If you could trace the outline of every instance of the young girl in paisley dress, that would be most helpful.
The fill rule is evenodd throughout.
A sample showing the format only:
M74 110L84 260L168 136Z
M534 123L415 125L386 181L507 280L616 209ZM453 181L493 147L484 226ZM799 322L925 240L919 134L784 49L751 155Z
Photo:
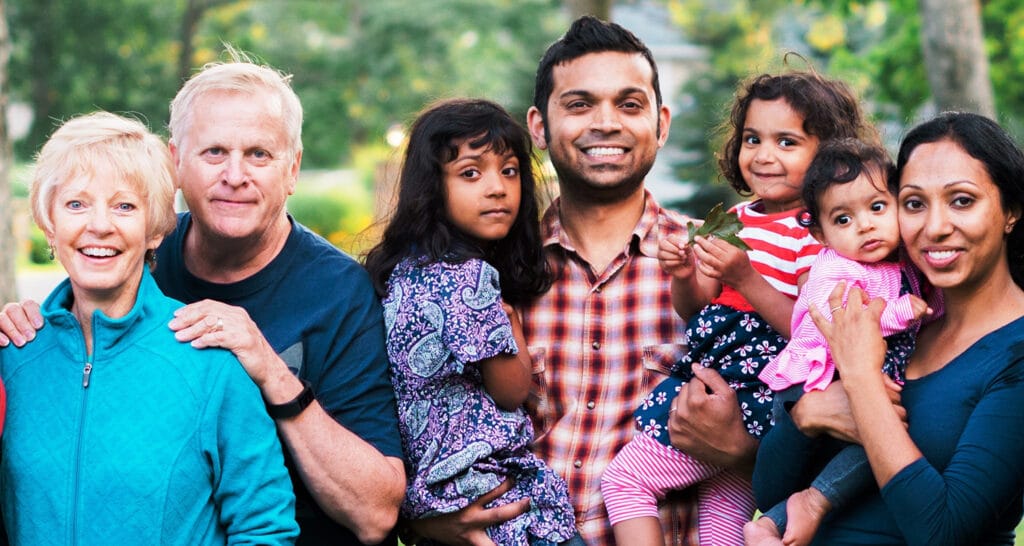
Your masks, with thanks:
M834 138L874 135L851 91L839 81L825 79L813 71L794 71L776 75L763 74L741 85L725 126L729 133L718 163L723 175L739 194L754 198L732 208L744 226L738 235L752 250L744 251L723 239L697 236L691 248L685 240L662 239L658 256L663 268L672 274L671 297L677 313L687 320L688 354L674 367L673 374L657 386L636 410L637 436L621 450L602 475L602 492L617 541L629 545L662 545L662 536L656 504L668 491L697 485L699 544L743 545L743 527L756 509L748 477L702 462L671 446L667 426L680 387L693 378L693 366L715 368L736 392L748 434L758 440L771 425L773 392L758 379L760 368L785 347L789 335L791 315L799 288L821 246L797 220L804 176L821 142Z
M408 481L402 516L412 520L459 511L508 480L515 484L489 506L500 506L529 497L530 509L525 514L487 530L492 540L498 545L549 546L579 540L565 482L528 449L533 437L532 424L521 406L529 394L532 367L519 320L511 306L543 293L550 285L550 273L542 254L529 134L503 109L490 101L457 99L440 102L426 109L413 124L399 184L397 205L379 244L368 253L366 265L384 304L387 348L396 395Z

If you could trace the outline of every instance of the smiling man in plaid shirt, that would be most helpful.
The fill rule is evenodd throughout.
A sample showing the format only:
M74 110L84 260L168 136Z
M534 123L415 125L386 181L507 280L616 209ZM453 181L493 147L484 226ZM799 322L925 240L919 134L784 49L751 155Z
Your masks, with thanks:
M619 449L634 435L633 410L685 352L685 322L673 311L669 287L671 277L661 270L656 257L659 237L685 233L685 218L660 207L642 184L667 136L671 116L661 100L656 67L650 50L629 31L591 17L582 17L545 53L537 73L534 103L528 114L528 126L535 144L548 152L559 178L560 197L548 209L542 223L545 249L555 275L551 291L520 310L534 368L534 393L529 408L535 427L535 451L567 480L582 538L591 546L613 545L614 539L600 492L600 475ZM706 462L751 472L756 444L745 431L734 392L715 371L702 369L677 397L677 410L669 424L673 445ZM453 545L491 545L485 527L513 518L528 508L526 501L488 509L485 505L509 488L507 483L457 513L412 522L417 533ZM668 545L697 545L693 498L684 492L664 506L661 517Z
M568 480L582 537L591 545L614 544L600 491L600 475L619 449L634 435L632 415L642 398L685 352L685 323L673 310L669 291L670 277L657 265L658 238L685 233L685 218L660 207L642 185L659 149L667 140L670 116L661 99L655 62L649 49L630 32L617 25L586 17L577 20L563 38L549 48L538 69L533 107L527 121L536 146L547 150L559 178L560 196L543 216L544 245L556 277L551 291L520 311L534 364L536 407L531 407L536 433L535 451ZM744 432L733 392L714 371L702 373L679 398L679 414L672 422L674 444L695 456L726 467L749 466L756 446ZM681 495L681 502L670 502L662 512L667 544L696 544L690 495Z

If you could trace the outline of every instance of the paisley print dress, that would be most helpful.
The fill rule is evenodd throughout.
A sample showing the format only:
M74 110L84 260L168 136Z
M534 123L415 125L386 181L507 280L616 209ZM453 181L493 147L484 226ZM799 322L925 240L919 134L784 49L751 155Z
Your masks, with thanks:
M577 532L565 482L528 449L533 437L532 424L522 408L510 412L499 407L485 391L478 362L503 353L516 354L518 350L509 320L501 305L498 272L483 260L425 262L409 257L393 269L384 303L387 349L398 406L401 435L409 480L402 512L406 518L421 518L457 511L512 477L516 486L492 504L503 505L529 496L532 510L489 531L494 542L505 545L528 545L536 539L555 542L567 540Z

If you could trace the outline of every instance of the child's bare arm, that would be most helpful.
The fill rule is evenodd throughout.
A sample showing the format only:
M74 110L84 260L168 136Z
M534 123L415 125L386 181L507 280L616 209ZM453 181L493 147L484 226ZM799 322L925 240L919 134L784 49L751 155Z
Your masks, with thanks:
M484 387L498 406L506 410L511 411L522 405L526 400L529 393L532 368L532 361L529 354L518 313L508 304L502 304L505 311L509 318L516 343L519 349L518 354L503 354L482 360L480 366Z
M693 249L697 259L697 272L713 278L736 289L779 334L786 338L790 337L791 324L794 300L777 290L753 267L746 252L721 239L697 237Z

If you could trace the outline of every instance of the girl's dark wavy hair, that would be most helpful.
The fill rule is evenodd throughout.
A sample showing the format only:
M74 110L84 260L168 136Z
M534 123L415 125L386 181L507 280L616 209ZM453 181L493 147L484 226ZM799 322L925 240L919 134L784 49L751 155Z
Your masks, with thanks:
M845 138L825 142L821 144L805 174L802 190L802 198L805 212L798 217L798 223L808 228L821 226L819 199L829 187L854 181L863 173L878 187L894 193L887 183L894 167L887 151L879 144L867 143L855 138Z
M535 162L529 135L502 107L490 101L479 99L449 99L430 105L418 117L412 127L399 181L397 204L383 233L382 240L366 254L365 263L377 293L382 297L386 294L388 280L395 266L407 256L420 256L427 262L459 262L474 258L484 259L499 272L503 301L514 304L526 301L547 291L551 283L551 272L543 254L539 224L539 208L536 195ZM445 215L445 164L457 158L459 142L468 140L473 149L488 148L499 154L510 152L518 159L520 170L521 198L519 212L507 236L485 249L452 225Z
M810 135L816 136L820 142L841 138L859 138L867 142L877 143L879 139L877 132L871 124L866 121L856 97L847 85L839 80L827 79L813 70L799 70L776 75L762 74L740 84L728 118L718 130L728 136L718 159L718 164L721 174L740 195L751 195L751 189L742 176L738 160L743 141L743 130L750 104L756 99L771 101L782 98L804 118L803 129Z
M983 164L989 176L998 189L1003 209L1024 212L1024 154L1009 134L995 121L977 114L962 112L945 112L913 128L902 140L897 157L895 172L889 182L891 191L898 191L900 179L914 150L920 145L948 140L956 144L969 155ZM1024 222L1017 221L1007 238L1007 257L1011 275L1017 286L1024 287Z

